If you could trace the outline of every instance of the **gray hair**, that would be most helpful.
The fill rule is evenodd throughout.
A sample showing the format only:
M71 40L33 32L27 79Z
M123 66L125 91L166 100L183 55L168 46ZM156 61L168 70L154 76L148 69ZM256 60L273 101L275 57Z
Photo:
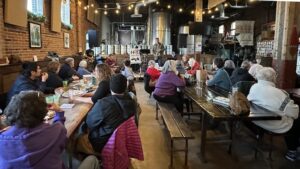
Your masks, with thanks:
M250 66L251 66L249 62L249 61L246 60L242 62L241 67L241 68L249 70Z
M81 60L79 64L79 67L86 68L87 66L87 61L85 60Z
M148 66L152 65L155 66L155 61L154 60L149 60L148 65Z
M224 68L230 68L235 69L235 65L233 61L231 60L226 60L224 64Z
M176 61L172 60L167 60L164 65L162 69L163 74L164 73L167 73L169 71L173 71L175 74L176 70Z
M262 80L271 82L275 83L276 81L276 73L274 69L270 67L264 67L258 71L256 75L257 80Z
M74 62L74 58L69 57L65 59L65 63L70 64L73 62Z

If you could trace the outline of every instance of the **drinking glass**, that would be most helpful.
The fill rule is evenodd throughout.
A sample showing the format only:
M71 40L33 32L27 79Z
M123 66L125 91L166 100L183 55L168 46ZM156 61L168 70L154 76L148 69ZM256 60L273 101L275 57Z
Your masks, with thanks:
M50 96L46 96L46 102L48 107L51 107L52 103L53 105L54 99L53 101L53 96L52 95Z
M68 89L68 81L64 80L66 81L63 81L63 85L64 91L67 91Z
M60 97L60 95L59 94L55 94L54 96L53 94L53 103L57 105L59 105Z

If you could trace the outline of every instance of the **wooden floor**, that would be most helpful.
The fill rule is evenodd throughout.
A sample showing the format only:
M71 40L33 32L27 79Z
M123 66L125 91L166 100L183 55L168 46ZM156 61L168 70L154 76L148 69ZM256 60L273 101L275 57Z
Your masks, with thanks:
M267 152L259 154L258 159L254 159L254 152L253 147L255 140L250 137L250 132L241 125L236 133L232 155L227 154L228 145L216 144L211 144L207 146L207 163L202 163L199 156L200 148L200 135L201 133L199 117L195 117L190 120L186 119L187 123L191 126L193 132L196 139L190 141L189 154L189 168L192 169L261 169L269 168L280 169L300 169L300 161L292 163L283 158L286 148L284 141L280 138L276 138L275 142L276 146L276 149L273 153L273 162L267 161ZM160 117L159 121L155 120L155 102L153 98L149 98L149 94L144 91L142 82L137 82L136 85L138 100L142 109L142 114L140 118L140 124L139 129L142 140L145 158L144 162L137 161L133 161L133 169L167 169L169 164L170 156L170 140L167 131L164 126ZM183 168L184 158L184 154L175 153L175 168L178 169ZM214 136L221 133L225 130L225 126L221 123L219 126L220 131L216 131L210 130L208 133L208 137ZM180 142L175 145L177 148L185 144L180 144Z

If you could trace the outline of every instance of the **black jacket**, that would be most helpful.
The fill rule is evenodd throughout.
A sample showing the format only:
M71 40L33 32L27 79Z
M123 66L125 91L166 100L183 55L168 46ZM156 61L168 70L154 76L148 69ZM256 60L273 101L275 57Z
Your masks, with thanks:
M30 78L23 75L19 75L21 76L18 76L12 87L8 93L7 98L7 99L6 103L8 104L13 96L20 93L22 91L26 91L31 90L45 92L47 88L46 89L46 84L45 82L41 82L39 79L35 80L30 79Z
M52 94L56 88L61 87L63 86L63 82L62 82L63 80L54 72L50 72L49 70L48 74L48 78L46 82L46 83L47 88L51 91Z
M229 74L227 75L231 76L234 70L233 68L224 68L224 70Z
M93 96L91 97L93 98L91 98L94 104L100 99L101 99L109 95L110 95L111 91L110 93L110 81L108 80L102 80L99 84L97 89Z
M95 151L100 153L102 149L105 145L111 135L117 127L132 116L136 114L136 103L128 94L120 96L116 95L109 96L102 99L98 100L91 110L88 113L86 121L87 125L89 129L89 140L93 147Z
M247 69L240 68L236 68L233 72L231 78L230 77L232 84L233 85L237 83L237 82L244 81L255 81L255 79L249 74Z
M82 78L82 76L77 73L71 66L65 63L61 68L59 72L59 76L64 80L72 81L72 76L76 75L77 76L80 78Z

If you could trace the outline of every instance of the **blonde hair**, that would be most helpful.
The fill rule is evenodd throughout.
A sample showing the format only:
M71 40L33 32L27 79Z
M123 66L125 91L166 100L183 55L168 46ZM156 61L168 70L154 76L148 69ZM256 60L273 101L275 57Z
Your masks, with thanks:
M169 71L173 71L175 74L177 70L176 69L176 61L172 60L167 60L164 65L162 69L163 74L164 73L167 73Z
M79 64L79 67L86 68L87 66L87 61L85 60L81 60Z
M99 81L105 80L109 80L111 78L112 74L112 72L110 68L107 64L99 64L96 66L96 70L98 74L98 77Z

